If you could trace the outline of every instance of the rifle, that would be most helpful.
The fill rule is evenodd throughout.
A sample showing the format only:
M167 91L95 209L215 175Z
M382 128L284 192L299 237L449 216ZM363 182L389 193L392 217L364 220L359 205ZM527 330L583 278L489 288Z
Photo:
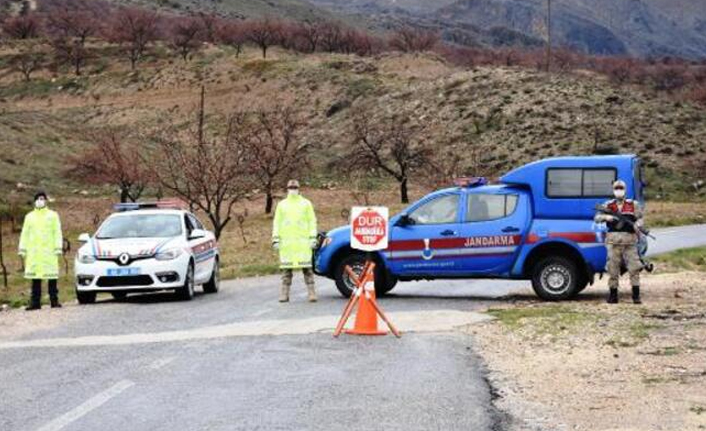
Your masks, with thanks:
M655 240L657 239L649 233L651 232L647 228L640 226L638 226L624 215L620 213L610 210L607 206L598 204L595 208L598 212L605 214L610 215L618 219L619 224L621 223L626 224L631 227L637 233L639 233Z

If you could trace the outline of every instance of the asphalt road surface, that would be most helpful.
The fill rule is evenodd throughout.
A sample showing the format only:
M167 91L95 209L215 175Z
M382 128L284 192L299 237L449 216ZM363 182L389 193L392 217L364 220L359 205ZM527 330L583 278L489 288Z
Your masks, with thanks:
M117 430L348 430L498 430L504 428L504 418L494 408L482 365L473 352L473 338L458 329L485 318L473 310L507 301L508 295L532 295L527 282L477 280L404 283L379 302L403 332L403 338L342 336L336 340L330 334L345 303L330 280L317 278L321 300L315 304L307 303L300 275L295 281L291 304L277 304L278 277L266 277L224 282L218 295L198 295L192 302L175 302L169 294L138 295L119 303L106 298L95 305L40 312L60 323L15 337L0 334L0 431ZM653 252L706 244L706 225L655 230Z

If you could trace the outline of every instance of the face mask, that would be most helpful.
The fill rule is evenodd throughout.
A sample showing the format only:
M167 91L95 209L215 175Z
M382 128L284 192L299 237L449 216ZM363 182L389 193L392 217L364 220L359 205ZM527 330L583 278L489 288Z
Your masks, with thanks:
M288 191L288 195L291 196L295 196L299 195L299 190L297 189L289 189Z
M45 199L41 198L35 201L35 208L40 209L44 208L46 207L46 203Z
M625 190L623 189L618 189L614 190L614 196L618 199L623 199L625 196Z

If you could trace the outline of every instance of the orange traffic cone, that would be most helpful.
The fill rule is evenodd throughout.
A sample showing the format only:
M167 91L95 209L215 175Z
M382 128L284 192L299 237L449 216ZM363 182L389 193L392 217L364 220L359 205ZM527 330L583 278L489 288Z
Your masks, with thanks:
M382 331L378 329L378 314L374 302L376 299L375 295L374 274L374 266L363 275L366 277L363 283L363 288L360 296L358 309L353 329L345 331L347 334L360 335L386 335L388 331Z

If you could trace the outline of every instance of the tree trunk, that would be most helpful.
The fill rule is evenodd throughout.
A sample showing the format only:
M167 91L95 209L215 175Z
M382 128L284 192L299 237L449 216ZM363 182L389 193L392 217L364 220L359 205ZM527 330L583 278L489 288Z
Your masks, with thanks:
M0 267L2 270L3 279L4 287L7 288L8 286L7 269L4 262L3 247L3 221L0 216Z
M120 194L120 202L123 203L127 203L127 202L129 198L129 189L126 187L121 187Z
M405 204L409 203L408 192L408 182L407 178L403 178L400 182L400 187L401 203Z
M266 192L266 196L265 213L267 214L271 214L274 200L271 191Z
M267 46L262 46L263 59L266 59L267 57L267 48L268 50Z

